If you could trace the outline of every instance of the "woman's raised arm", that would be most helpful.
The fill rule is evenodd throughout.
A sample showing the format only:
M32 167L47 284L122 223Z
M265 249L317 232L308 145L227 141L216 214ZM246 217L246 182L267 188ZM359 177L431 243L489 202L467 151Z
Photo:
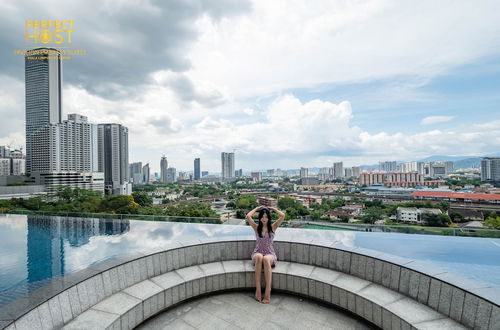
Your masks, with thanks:
M270 210L274 211L279 215L279 219L274 223L273 222L272 228L273 226L273 231L277 231L276 230L281 224L284 221L285 217L285 213L276 208L272 207L269 207Z
M257 225L253 219L252 217L253 217L256 212L263 208L262 206L259 206L255 208L247 213L246 218L249 222L253 229L256 230L257 226Z

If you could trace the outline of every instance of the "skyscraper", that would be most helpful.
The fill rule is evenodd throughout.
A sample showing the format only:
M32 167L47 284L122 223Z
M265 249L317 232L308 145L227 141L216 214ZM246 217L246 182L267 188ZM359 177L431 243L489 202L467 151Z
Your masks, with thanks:
M163 183L167 183L167 176L168 162L166 157L164 156L162 156L160 163L160 182Z
M128 148L128 129L120 124L113 123L109 124L98 124L98 168L99 172L104 172L105 184L105 189L107 193L116 194L131 194L128 181L129 175Z
M232 178L234 177L234 173L235 163L234 153L230 153L222 152L221 155L222 174L222 178Z
M200 158L195 158L194 163L194 179L195 181L200 180L201 176L200 162Z
M147 164L143 166L142 170L143 174L143 181L145 184L149 184L151 175L150 172L150 167L148 162Z
M62 116L62 65L59 51L51 48L39 48L28 51L25 58L25 85L26 119L26 172L31 173L32 169L32 134L41 128L49 124L56 124L61 122Z

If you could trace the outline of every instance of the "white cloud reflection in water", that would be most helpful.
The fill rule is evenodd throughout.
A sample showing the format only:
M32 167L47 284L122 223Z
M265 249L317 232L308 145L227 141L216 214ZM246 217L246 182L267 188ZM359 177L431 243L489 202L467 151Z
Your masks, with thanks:
M29 277L36 275L36 280L51 277L51 268L66 274L80 270L98 262L115 257L139 252L145 254L168 248L171 243L188 242L204 238L243 237L252 239L255 235L249 226L175 223L171 222L128 221L72 218L52 218L48 221L40 218L30 217L29 226L26 215L0 215L0 291L24 283L33 281ZM404 234L285 228L278 228L276 235L276 241L280 239L313 244L341 245L351 248L359 247L407 258L438 267L446 271L499 287L500 280L500 239L489 239L466 237L450 237L427 235L412 235ZM52 247L60 247L60 255L55 255L46 251L54 251ZM31 262L27 264L27 254L31 256Z
M170 244L177 242L187 242L202 238L209 238L229 236L254 236L253 230L248 226L217 225L207 224L196 224L140 221L130 221L130 230L122 234L105 236L94 236L90 238L88 243L74 248L65 242L65 265L67 272L82 269L93 263L107 259L111 257L135 252L146 253L160 250ZM355 232L337 231L279 228L276 234L276 239L289 239L301 241L308 240L337 242L348 247L354 247Z

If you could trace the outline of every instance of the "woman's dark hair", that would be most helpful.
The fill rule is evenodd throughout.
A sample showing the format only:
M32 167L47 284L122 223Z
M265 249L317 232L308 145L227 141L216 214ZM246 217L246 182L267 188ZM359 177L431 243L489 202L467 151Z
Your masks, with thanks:
M259 237L263 237L262 236L263 223L260 221L264 214L267 214L268 221L267 222L267 228L269 237L270 237L270 233L273 232L271 222L271 217L270 210L266 208L262 208L264 209L259 210L258 219L259 220L258 223L257 230Z

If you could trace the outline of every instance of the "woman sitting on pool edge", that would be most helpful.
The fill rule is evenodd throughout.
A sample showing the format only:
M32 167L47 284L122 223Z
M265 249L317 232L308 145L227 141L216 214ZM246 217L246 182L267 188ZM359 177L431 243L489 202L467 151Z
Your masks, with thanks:
M258 206L249 212L246 217L256 234L256 246L251 256L255 267L255 273L256 291L255 296L257 301L267 304L270 303L272 272L271 267L275 267L277 261L277 257L273 247L274 233L284 220L286 215L281 211L273 207ZM266 283L264 299L262 299L261 292L261 274L262 268L264 268L265 280ZM272 224L270 210L271 210L279 214L279 219L274 223ZM259 212L258 217L258 224L256 224L252 217L257 211Z

